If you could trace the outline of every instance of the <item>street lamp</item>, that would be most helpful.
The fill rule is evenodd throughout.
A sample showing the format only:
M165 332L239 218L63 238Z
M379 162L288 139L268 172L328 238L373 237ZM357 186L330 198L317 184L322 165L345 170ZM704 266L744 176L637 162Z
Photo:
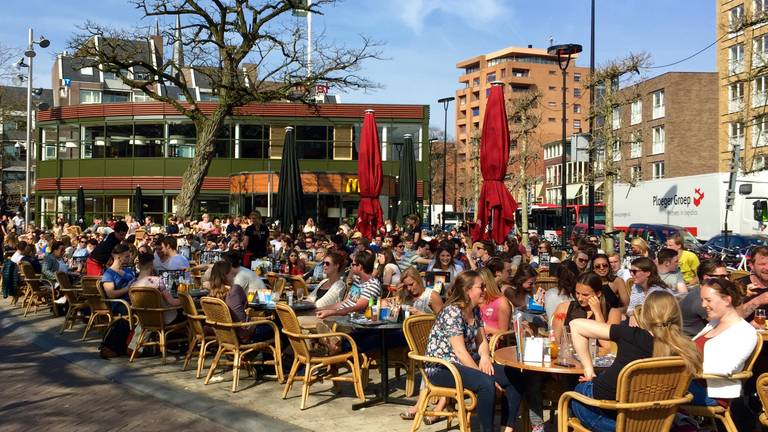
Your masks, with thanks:
M562 131L561 180L561 187L562 239L561 244L563 248L566 246L567 238L568 215L567 214L567 186L566 181L567 161L566 148L567 94L567 75L566 71L571 61L572 57L582 51L582 46L577 44L563 44L550 46L547 51L549 55L557 56L558 64L562 74Z
M450 102L454 100L455 96L438 99L438 103L442 103L444 108L444 129L443 162L442 195L442 208L441 221L442 231L446 230L445 218L446 206L446 188L447 166L447 113Z
M433 188L432 180L434 177L432 161L432 151L433 145L440 139L436 138L432 138L428 140L429 164L429 199L428 216L427 218L429 222L430 228L432 228L432 207L434 200Z
M26 141L27 147L25 169L26 167L25 184L25 213L24 218L26 227L30 222L30 212L31 180L30 176L31 170L31 154L34 148L32 144L32 106L33 84L33 60L36 55L33 45L37 44L42 48L46 48L50 45L50 41L42 36L36 41L34 39L33 28L28 28L28 46L23 55L28 58L29 62L27 66L28 77L27 78L27 106L26 129ZM23 63L24 62L20 62L20 67Z

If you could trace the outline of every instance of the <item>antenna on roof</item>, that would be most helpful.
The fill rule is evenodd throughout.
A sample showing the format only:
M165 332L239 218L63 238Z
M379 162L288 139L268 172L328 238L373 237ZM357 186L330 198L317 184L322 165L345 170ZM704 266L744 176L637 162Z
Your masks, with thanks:
M553 46L554 44L554 40L555 40L553 36L551 34L549 37L549 45L547 46Z

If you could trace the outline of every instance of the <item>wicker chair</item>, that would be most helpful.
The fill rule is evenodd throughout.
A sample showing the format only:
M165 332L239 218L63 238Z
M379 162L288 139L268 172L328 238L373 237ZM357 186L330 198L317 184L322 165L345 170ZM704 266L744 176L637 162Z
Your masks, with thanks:
M737 428L731 416L729 407L724 407L719 405L715 406L683 405L681 409L694 416L699 416L709 418L715 421L720 421L728 432L737 432ZM762 338L758 335L756 345L751 355L745 363L744 369L739 372L727 375L703 374L695 378L702 379L721 379L738 380L744 382L752 377L752 371L761 351L763 342Z
M162 307L162 295L158 289L152 287L134 286L129 291L132 312L136 315L141 326L141 331L138 337L136 346L130 356L129 362L133 362L138 352L145 346L155 345L159 347L161 354L163 363L166 363L166 353L167 335L170 333L183 331L187 326L186 322L182 322L169 325L165 323L165 312L179 311L179 307ZM159 340L155 342L149 342L144 339L153 333L158 333Z
M435 315L416 315L408 318L405 322L403 328L410 350L409 357L415 361L420 372L425 385L421 390L416 406L416 414L413 421L411 431L414 432L418 430L425 416L444 416L448 418L448 428L450 428L453 417L458 417L459 427L462 432L470 432L470 418L477 405L476 395L470 390L464 389L462 379L456 367L449 362L442 359L425 356L429 334L435 321ZM437 363L449 370L453 376L455 383L455 387L439 387L431 384L424 368L425 362L432 363ZM434 397L447 397L456 401L456 411L428 411L427 407L429 400ZM468 403L464 399L469 399Z
M34 307L34 313L37 313L39 306L44 305L50 305L55 316L55 309L53 301L55 300L54 288L51 282L42 278L35 274L32 266L29 262L21 261L19 265L23 281L26 287L26 294L22 305L26 306L23 316L27 316L33 305Z
M236 392L239 379L241 366L245 356L256 351L270 352L275 360L265 360L257 363L260 364L273 365L279 382L283 383L283 374L281 362L282 353L278 329L274 322L266 320L239 322L233 322L228 306L223 300L211 297L202 297L201 302L206 318L206 324L212 327L219 347L206 377L205 384L208 384L220 361L222 354L233 354L233 375L232 392ZM251 343L241 343L238 337L237 329L257 325L267 325L273 330L274 334L273 340Z
M669 431L679 406L691 401L693 396L688 391L692 376L687 370L683 359L679 357L660 357L633 361L623 368L618 377L617 400L596 400L573 391L566 392L560 397L558 411L558 431L567 432L570 428L576 431L588 431L577 418L569 416L569 403L574 399L588 406L616 412L616 432L643 431Z
M83 334L82 340L85 340L90 330L95 327L106 328L115 319L126 319L132 329L134 321L130 306L124 299L108 299L101 286L100 276L84 276L81 280L82 292L82 296L90 312L90 317ZM127 311L127 315L113 315L110 304L122 304ZM98 323L99 318L106 318L106 323Z
M297 296L299 292L302 292L304 297L309 296L309 290L306 283L303 278L299 276L295 276L291 278L291 284L294 291Z
M78 312L87 308L87 305L80 295L82 291L81 288L76 288L71 285L71 281L66 273L60 271L56 273L56 278L60 288L60 292L66 297L69 306L60 332L61 335L68 328L72 328L77 318Z
M760 414L759 419L762 425L768 426L768 373L762 373L758 378L756 384L756 389L762 404L763 412Z
M294 360L281 398L285 399L295 380L299 380L303 382L300 410L305 410L310 386L323 378L313 373L319 369L326 368L331 374L330 380L335 383L340 382L348 382L353 383L355 394L361 401L365 401L361 365L361 359L358 354L357 347L351 336L340 332L316 334L303 334L298 320L294 312L289 306L279 303L276 307L276 312L283 325L283 332L288 338L294 353ZM309 342L328 337L339 337L347 340L352 347L351 351L332 355L319 355L309 348ZM338 376L337 367L340 365L348 367L352 376ZM298 367L303 364L305 373L301 376L297 376Z
M540 276L536 279L536 286L537 290L542 289L545 291L551 288L558 288L558 278L551 276Z
M283 278L278 278L272 285L272 298L274 302L277 302L281 297L286 287L286 280Z
M193 298L187 293L179 293L179 298L181 302L184 313L187 318L187 327L189 338L189 348L185 358L182 370L186 370L194 353L195 348L199 346L197 363L196 378L200 379L205 361L208 346L215 342L215 336L206 336L204 329L205 320L205 316L198 313Z

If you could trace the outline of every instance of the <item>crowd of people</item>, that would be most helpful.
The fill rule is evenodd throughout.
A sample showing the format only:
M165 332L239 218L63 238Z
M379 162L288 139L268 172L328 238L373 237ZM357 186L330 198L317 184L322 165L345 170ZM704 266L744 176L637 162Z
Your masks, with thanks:
M540 382L492 362L489 343L493 335L509 330L514 316L521 315L532 333L547 332L557 341L567 332L586 372L575 389L586 396L614 400L620 369L634 360L666 355L681 355L691 371L724 374L741 370L754 347L768 307L768 246L752 250L750 275L732 282L724 264L716 259L700 262L696 255L684 249L680 235L671 236L663 248L653 253L641 238L633 238L626 258L611 250L604 250L597 235L573 239L571 254L554 250L549 242L531 233L526 239L511 234L501 245L487 240L475 242L459 227L435 234L422 229L417 215L408 217L402 227L390 222L369 239L345 222L335 233L323 230L310 218L295 236L271 230L257 211L246 217L211 218L205 213L197 222L172 217L164 227L147 218L141 223L128 215L123 220L96 221L84 230L59 221L48 231L10 224L5 217L0 225L4 246L3 297L19 292L15 264L28 261L41 276L55 283L55 272L101 276L106 295L127 300L130 287L137 284L159 288L167 305L179 305L156 273L166 271L189 271L193 260L210 251L220 257L202 277L210 295L225 300L236 322L246 320L247 295L265 286L251 265L267 257L279 266L279 272L305 279L314 286L307 300L315 302L315 320L357 312L362 314L372 302L385 297L407 307L411 314L436 314L436 321L428 340L427 355L455 363L466 387L478 395L478 419L484 431L492 431L497 389L503 394L501 425L505 432L513 431L522 396L529 400L533 431L544 430ZM696 380L690 387L697 405L724 405L743 394L740 381L721 380ZM608 413L576 403L573 411L591 431L613 430L615 419ZM595 374L587 339L597 339L601 355L615 347L615 362L600 374ZM452 375L437 364L426 369L431 381L438 385L452 386ZM557 278L556 286L541 290L536 282L541 274ZM379 346L368 338L355 338L361 352ZM264 340L271 336L242 330L242 340ZM428 274L443 273L449 282L446 287L430 281ZM407 410L400 417L412 420L415 410ZM169 323L183 319L181 314L166 317Z

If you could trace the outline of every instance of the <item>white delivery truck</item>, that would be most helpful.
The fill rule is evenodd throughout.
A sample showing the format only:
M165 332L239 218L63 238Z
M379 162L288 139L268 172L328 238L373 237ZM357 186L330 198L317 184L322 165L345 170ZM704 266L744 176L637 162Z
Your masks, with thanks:
M625 228L634 223L665 224L682 226L699 239L706 240L718 234L723 230L726 211L726 196L728 185L729 173L713 173L700 175L637 182L634 186L626 183L614 184L614 226L618 229ZM768 198L768 171L738 176L733 209L728 213L728 228L732 233L745 235L767 233L765 224L754 221L753 205L756 200ZM751 187L751 191L747 195L744 192Z

